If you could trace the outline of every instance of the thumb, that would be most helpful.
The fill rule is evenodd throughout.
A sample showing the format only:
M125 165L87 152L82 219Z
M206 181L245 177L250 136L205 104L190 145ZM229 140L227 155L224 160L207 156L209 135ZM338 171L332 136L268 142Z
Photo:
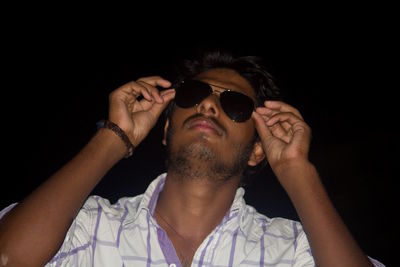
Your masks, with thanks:
M252 118L255 124L255 127L262 142L266 147L267 145L273 138L274 137L267 125L264 119L260 114L255 111L253 111L252 116Z
M175 89L167 89L169 90L162 91L160 94L163 101L161 102L163 103L154 103L152 107L150 108L149 112L150 112L155 116L153 117L158 118L169 103L175 96Z

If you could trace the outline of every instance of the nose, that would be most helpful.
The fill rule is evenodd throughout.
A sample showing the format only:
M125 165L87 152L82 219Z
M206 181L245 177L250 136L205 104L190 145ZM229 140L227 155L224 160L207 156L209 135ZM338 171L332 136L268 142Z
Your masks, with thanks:
M219 96L214 93L212 93L212 94L205 98L201 103L196 106L196 110L198 114L199 113L203 114L207 116L214 117L219 117L220 113L221 107L220 108Z

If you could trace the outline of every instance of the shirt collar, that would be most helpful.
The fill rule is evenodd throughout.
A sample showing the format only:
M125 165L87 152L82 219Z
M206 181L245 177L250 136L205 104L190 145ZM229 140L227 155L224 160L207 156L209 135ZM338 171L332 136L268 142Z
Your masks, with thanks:
M156 179L152 181L146 190L139 205L138 211L137 215L140 211L145 210L151 214L152 215L153 215L157 202L159 195L159 194L162 190L164 186L167 174L168 173L164 173L160 175L156 178Z
M163 173L150 183L150 184L143 195L142 200L141 200L134 220L142 210L150 213L151 217L153 217L154 212L160 192L161 192L164 186L167 174L168 173ZM245 191L243 187L239 187L236 191L235 197L231 207L222 221L221 224L224 224L230 220L236 218L242 231L244 230L245 224L245 220L241 217L245 216L245 210L246 204L244 198Z

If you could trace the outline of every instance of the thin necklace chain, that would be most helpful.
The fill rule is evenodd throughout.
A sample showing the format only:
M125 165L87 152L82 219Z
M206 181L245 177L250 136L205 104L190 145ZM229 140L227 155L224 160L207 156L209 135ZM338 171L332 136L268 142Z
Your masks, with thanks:
M164 219L162 215L157 210L156 208L155 211L162 220L166 223L168 227L176 233L184 242L189 244L189 246L193 249L191 250L195 251L198 249L195 249L193 245L189 242L180 234L174 229L175 228L171 226L166 219Z

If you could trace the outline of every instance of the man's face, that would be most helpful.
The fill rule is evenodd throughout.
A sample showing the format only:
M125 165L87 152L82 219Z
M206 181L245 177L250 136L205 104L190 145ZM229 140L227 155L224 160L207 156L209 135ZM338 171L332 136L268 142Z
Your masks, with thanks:
M243 93L254 100L255 98L255 93L251 86L244 78L234 71L229 69L213 69L202 73L195 79L210 84L213 89L214 93L203 100L199 105L189 108L181 108L176 106L174 110L168 126L168 133L165 141L168 147L168 169L177 172L186 177L207 177L214 180L227 180L235 176L239 177L246 166L254 144L255 130L254 124L252 119L240 123L232 121L224 112L220 104L219 97L220 87Z

